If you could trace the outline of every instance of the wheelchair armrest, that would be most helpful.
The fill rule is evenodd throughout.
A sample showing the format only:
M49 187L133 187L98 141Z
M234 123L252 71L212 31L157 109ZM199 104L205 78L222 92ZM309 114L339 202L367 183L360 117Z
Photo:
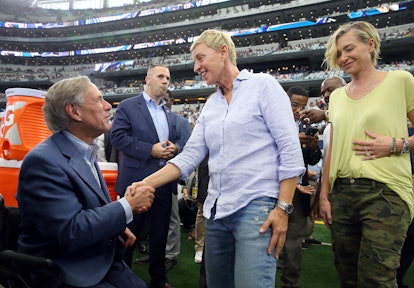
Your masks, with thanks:
M39 268L46 267L53 267L54 265L53 260L44 257L36 256L31 255L11 250L4 250L0 252L0 261L3 260L24 266L35 267Z

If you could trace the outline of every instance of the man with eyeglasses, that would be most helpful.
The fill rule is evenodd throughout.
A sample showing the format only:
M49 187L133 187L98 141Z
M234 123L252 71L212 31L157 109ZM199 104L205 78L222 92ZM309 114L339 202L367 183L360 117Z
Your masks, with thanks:
M319 123L325 120L327 123L323 132L322 139L323 141L322 158L326 155L329 146L330 138L329 110L318 110L313 109L302 112L302 118L305 122L306 119L308 123ZM346 81L342 78L338 76L336 76L329 78L325 79L321 84L321 96L329 109L329 104L330 96L333 91L338 88L346 85ZM314 223L313 220L314 217L310 217L308 221L305 238L305 242L313 244L320 244L318 240L315 240L312 236ZM314 210L316 206L320 202L318 201L320 186L320 180L317 186L316 192L312 201L312 210ZM318 178L321 179L321 173Z
M346 81L342 78L338 76L336 76L329 78L325 79L321 84L321 96L329 109L329 98L331 94L335 89L346 85ZM301 119L306 120L309 124L318 123L324 120L328 122L329 120L329 110L309 109L311 110L303 111Z
M281 281L281 287L300 287L300 278L302 255L302 243L306 228L307 220L310 210L310 195L315 192L314 186L309 185L307 171L306 171L302 178L301 183L297 185L293 200L293 204L295 208L289 218L288 227L285 244L283 250L283 259ZM306 90L299 86L294 86L288 89L287 93L290 99L292 110L295 120L298 125L299 138L302 148L302 153L306 170L308 165L315 165L321 158L321 152L318 146L318 137L315 128L301 120L301 116L306 107L308 100L308 94Z
M298 103L294 102L291 102L291 104L292 108L296 108L295 109L299 108L301 112L302 111L305 110L307 106L306 105L302 105Z

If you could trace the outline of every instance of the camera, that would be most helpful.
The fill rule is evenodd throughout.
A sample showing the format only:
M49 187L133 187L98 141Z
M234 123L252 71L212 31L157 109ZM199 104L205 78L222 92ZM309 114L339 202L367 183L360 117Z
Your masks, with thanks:
M304 135L314 136L319 130L318 126L315 124L309 124L301 121L299 127L299 132L303 132L306 134Z
M318 127L317 127L313 125L309 125L306 131L305 130L305 135L308 135L313 136L319 131Z

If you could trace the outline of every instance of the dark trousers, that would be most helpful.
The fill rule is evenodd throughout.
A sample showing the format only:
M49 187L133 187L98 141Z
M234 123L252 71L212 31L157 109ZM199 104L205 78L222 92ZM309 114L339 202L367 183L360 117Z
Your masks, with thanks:
M203 250L203 254L202 261L200 266L199 281L199 288L207 288L206 270L205 263L205 256L204 258L205 252L205 246Z
M125 266L125 263L118 261L114 261L114 262L105 276L98 284L92 286L84 287L85 288L122 288L126 287L135 288L145 288L147 287L144 281L137 276L132 270ZM32 277L31 287L34 288L79 288L77 287L64 284L61 280L56 277L58 271L50 272L50 273L45 271L45 273L33 274Z
M302 193L296 190L293 200L294 209L292 213L289 217L288 228L285 243L283 250L283 259L281 281L281 288L290 287L300 287L300 279L302 256L302 243L305 235L309 206L309 197L303 197Z
M408 288L408 286L404 284L404 279L407 272L413 261L414 255L414 220L409 227L407 232L407 236L404 243L401 253L400 266L397 270L397 283L399 288Z
M141 229L144 229L146 222L147 226L149 239L149 273L151 277L151 283L155 285L167 283L165 264L165 252L168 234L170 220L172 197L172 193L169 184L156 189L154 201L152 206L148 212L134 215L134 220L130 223L129 227L135 235L140 235ZM125 260L128 265L132 265L132 257L136 245L126 250Z

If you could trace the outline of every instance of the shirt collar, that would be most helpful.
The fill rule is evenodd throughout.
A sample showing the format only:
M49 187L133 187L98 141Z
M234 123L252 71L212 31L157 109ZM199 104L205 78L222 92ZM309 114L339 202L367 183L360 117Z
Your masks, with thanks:
M250 78L252 74L252 73L245 69L243 69L238 75L234 81L233 82L233 90L236 90L239 86L241 82ZM218 90L220 96L224 98L224 96L220 87L219 85L216 90L217 92Z
M156 103L154 99L152 99L144 90L143 95L143 96L147 104L147 105L151 103L157 104ZM162 106L166 104L165 100L163 99L161 99L160 104L157 106Z
M239 74L236 79L240 81L242 80L246 80L250 78L252 73L245 69L243 69Z
M75 146L84 156L87 159L92 162L95 161L96 155L98 151L99 147L97 138L93 140L91 144L89 145L65 129L63 132L68 138Z

